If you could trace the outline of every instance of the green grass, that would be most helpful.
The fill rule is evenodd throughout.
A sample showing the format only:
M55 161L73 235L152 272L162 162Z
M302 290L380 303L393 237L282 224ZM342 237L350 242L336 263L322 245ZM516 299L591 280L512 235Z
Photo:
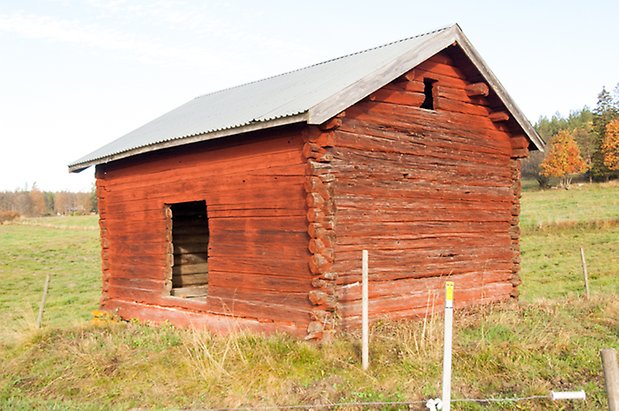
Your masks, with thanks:
M94 230L98 230L98 215L78 215L74 216L65 216L43 217L25 218L16 220L14 224L35 225L53 228L53 227L60 228L76 228L80 227L85 229Z
M167 326L151 327L134 322L110 321L99 326L89 321L91 311L97 307L100 290L99 242L95 216L27 220L25 225L0 225L0 327L0 409L127 409L133 407L165 409L378 401L419 401L440 396L442 319L439 315L427 317L426 322L379 323L372 326L370 371L360 370L359 335L340 334L324 344L305 343L283 335L267 337L238 333L225 337ZM508 409L602 409L606 407L598 349L619 346L619 272L619 225L611 223L618 218L617 185L578 186L569 191L526 191L523 196L522 278L521 301L455 312L453 398L477 398L545 395L551 390L586 390L589 399L584 403L555 403L545 400L487 405L455 403L453 410ZM46 272L53 273L43 330L35 330L33 325ZM586 248L592 289L592 301L583 300L579 247ZM583 212L580 207L598 211Z
M572 186L570 190L557 189L524 191L522 196L521 225L522 229L526 231L542 230L549 227L560 225L568 226L577 224L586 225L594 225L598 223L610 225L619 223L619 182L613 182L602 184L594 184L584 183ZM523 183L523 187L527 187L530 183Z
M599 228L593 229L571 228L548 231L534 232L523 236L521 243L521 260L523 285L520 290L523 301L531 302L545 298L554 299L559 297L584 295L584 283L580 252L581 245L585 250L591 293L596 294L600 293L604 294L613 293L619 296L619 225L605 229Z
M0 402L23 408L56 406L63 409L126 409L132 407L176 408L227 407L369 401L418 401L440 395L441 364L441 319L433 316L425 333L421 322L376 324L372 329L371 369L364 373L359 366L358 335L341 335L331 342L319 345L296 340L286 336L261 337L239 333L226 338L170 327L147 327L133 322L112 324L100 327L84 325L27 334L20 343L9 346L3 354L4 370L1 378ZM598 349L616 345L619 332L615 318L619 315L619 301L606 295L588 303L575 299L532 305L505 304L462 313L457 316L455 328L453 397L458 398L476 398L545 395L552 389L585 389L590 398L575 409L595 409L604 405ZM518 404L526 409L544 409L552 406L550 402L537 400ZM488 409L472 404L459 404L453 409ZM490 409L511 409L505 404Z
M0 340L7 335L7 330L32 326L37 312L46 275L51 274L50 290L45 313L46 325L53 327L60 327L82 322L90 317L90 311L97 308L101 288L100 279L100 266L99 233L95 230L75 230L11 224L0 226L0 311L3 320L0 324ZM49 221L57 221L55 217ZM89 218L91 226L93 219Z
M524 301L536 301L540 299L582 295L584 287L583 273L580 255L580 247L584 247L590 279L591 293L610 293L619 294L619 195L619 184L612 182L603 184L587 184L573 185L570 190L524 191L522 198L521 226L523 233L521 242L522 260L522 276L524 284L521 288L521 295Z

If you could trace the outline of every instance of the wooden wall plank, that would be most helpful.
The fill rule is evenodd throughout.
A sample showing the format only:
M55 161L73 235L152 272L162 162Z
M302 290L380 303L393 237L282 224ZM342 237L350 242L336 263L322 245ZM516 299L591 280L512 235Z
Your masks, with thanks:
M306 332L305 327L299 327L290 319L286 321L271 322L261 321L228 315L222 315L192 310L188 308L181 310L172 310L168 307L156 305L147 305L134 302L119 300L105 301L104 308L118 312L123 318L136 317L148 322L157 323L169 321L180 326L191 327L199 329L207 329L213 332L227 334L246 331L266 333L285 332L302 337Z
M360 311L361 249L368 249L370 257L370 316L375 319L385 317L400 318L422 314L426 308L428 292L440 294L447 277L456 283L459 304L505 300L511 295L513 276L513 205L516 194L513 185L512 149L510 139L514 134L508 125L493 123L488 116L495 110L486 96L469 96L466 90L471 81L464 74L469 71L457 67L448 53L444 52L423 63L406 75L347 110L340 127L335 131L331 165L335 178L336 230L335 261L331 270L337 273L337 294L343 326L356 324ZM434 79L435 110L422 109L413 103L421 90L424 78Z
M128 302L221 315L230 315L231 304L234 316L284 324L294 322L302 328L308 324L310 305L306 295L311 288L311 279L306 260L309 256L304 184L305 161L301 153L303 140L296 127L290 127L271 133L255 133L235 142L209 142L111 163L98 168L97 188L103 205L101 212L102 240L105 256L105 280L103 303L111 306ZM182 223L176 227L184 234L172 250L167 239L171 227L165 213L166 204L202 200L206 202L209 231L208 246L204 233ZM208 297L190 299L166 296L166 283L180 290L202 284L208 278ZM127 317L145 312L137 308L135 312L125 311ZM178 265L170 267L173 260Z

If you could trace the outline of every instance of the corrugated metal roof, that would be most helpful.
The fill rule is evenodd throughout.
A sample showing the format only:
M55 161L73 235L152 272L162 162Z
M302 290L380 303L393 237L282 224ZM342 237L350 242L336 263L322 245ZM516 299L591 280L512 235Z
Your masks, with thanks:
M463 36L458 26L454 25L416 36L262 80L215 92L198 97L70 164L69 171L81 171L89 166L153 150L296 122L307 122L311 124L320 124L449 45L458 36Z

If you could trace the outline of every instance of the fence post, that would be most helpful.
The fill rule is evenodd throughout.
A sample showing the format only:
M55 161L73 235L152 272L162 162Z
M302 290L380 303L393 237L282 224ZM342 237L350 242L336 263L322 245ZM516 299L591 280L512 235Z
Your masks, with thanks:
M369 366L369 309L368 280L368 251L363 249L362 254L362 366L363 370L367 370Z
M617 354L615 349L608 348L610 349L603 349L600 351L604 373L605 383L608 401L608 407L609 411L619 411L619 367L617 363Z
M452 339L453 317L453 299L454 283L448 280L445 284L445 303L444 326L444 343L443 366L442 393L442 411L450 411L451 397L451 383L452 361Z
M581 260L583 269L584 280L585 286L585 291L586 299L588 300L590 299L590 295L588 277L588 273L586 261L585 257L584 248L580 247Z
M41 328L42 320L43 316L44 308L46 301L49 285L51 277L51 273L49 272L48 272L45 280L43 292L42 299L39 309L38 315L36 321L36 327L37 329Z

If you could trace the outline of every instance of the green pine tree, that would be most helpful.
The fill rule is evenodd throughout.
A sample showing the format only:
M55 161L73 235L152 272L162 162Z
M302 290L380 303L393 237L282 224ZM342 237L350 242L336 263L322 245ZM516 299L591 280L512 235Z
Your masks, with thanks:
M607 124L619 115L619 108L613 96L603 87L602 91L600 92L596 106L593 111L593 131L595 135L595 148L593 152L591 163L591 174L594 179L599 180L608 180L612 172L604 163L604 156L601 148Z

